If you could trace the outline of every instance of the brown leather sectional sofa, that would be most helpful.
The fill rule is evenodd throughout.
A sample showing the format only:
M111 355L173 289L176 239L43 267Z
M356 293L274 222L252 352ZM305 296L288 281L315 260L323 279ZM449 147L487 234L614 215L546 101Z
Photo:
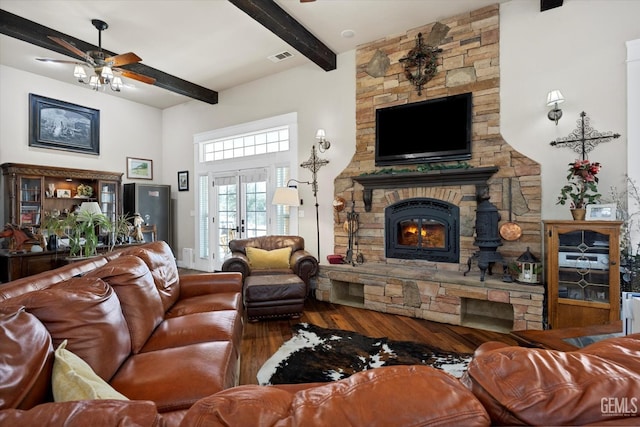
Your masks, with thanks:
M241 275L237 273L200 274L178 277L172 253L164 243L157 242L2 285L0 290L0 426L34 425L41 426L204 426L279 427L468 425L640 425L640 334L600 341L579 351L567 353L486 343L478 348L466 374L460 381L439 370L423 366L392 366L363 372L333 383L266 386L249 385L237 386L239 347L242 332ZM63 337L68 340L67 348L82 357L104 379L131 400L91 400L51 403L51 376L53 351Z
M183 425L193 427L251 426L256 427L394 426L443 426L537 425L546 426L569 425L594 425L603 426L640 425L640 333L625 337L613 338L593 344L579 351L565 352L509 346L496 342L485 343L478 348L466 374L459 380L443 372L427 366L390 366L362 372L334 383L267 386L246 385L224 390L195 404L184 418Z
M0 425L178 425L186 412L197 400L238 384L240 351L243 328L242 278L240 273L216 273L179 276L173 254L165 242L154 242L67 266L0 286ZM55 349L65 338L68 342L66 348L86 361L98 375L131 401L92 401L52 403L51 377Z

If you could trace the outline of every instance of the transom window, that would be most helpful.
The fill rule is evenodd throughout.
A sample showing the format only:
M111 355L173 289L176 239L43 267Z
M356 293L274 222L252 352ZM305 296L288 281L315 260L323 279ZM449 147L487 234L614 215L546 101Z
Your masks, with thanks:
M238 158L271 153L288 151L290 146L288 126L278 127L240 135L235 135L231 137L222 138L207 142L201 144L201 162L207 162Z

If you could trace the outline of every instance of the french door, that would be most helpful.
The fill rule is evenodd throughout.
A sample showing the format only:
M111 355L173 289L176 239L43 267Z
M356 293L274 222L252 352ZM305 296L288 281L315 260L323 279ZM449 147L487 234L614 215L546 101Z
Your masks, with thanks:
M268 223L267 180L267 169L260 169L242 170L232 174L213 175L210 190L210 196L211 227L209 227L209 242L213 242L210 249L212 254L212 265L215 270L221 269L224 258L229 251L228 244L230 240L254 237L267 235Z

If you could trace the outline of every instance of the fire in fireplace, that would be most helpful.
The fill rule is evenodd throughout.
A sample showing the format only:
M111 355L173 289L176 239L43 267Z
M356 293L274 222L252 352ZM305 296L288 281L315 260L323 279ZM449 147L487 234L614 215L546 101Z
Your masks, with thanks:
M414 259L455 263L459 263L459 207L441 200L426 198L413 198L404 200L388 206L385 210L385 256L389 258Z

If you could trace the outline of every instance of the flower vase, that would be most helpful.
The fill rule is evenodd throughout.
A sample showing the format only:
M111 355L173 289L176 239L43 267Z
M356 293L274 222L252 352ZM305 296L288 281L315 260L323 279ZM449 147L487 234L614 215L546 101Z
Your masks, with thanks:
M574 220L581 221L585 219L586 211L586 209L582 208L574 208L576 209L571 209L571 213Z

